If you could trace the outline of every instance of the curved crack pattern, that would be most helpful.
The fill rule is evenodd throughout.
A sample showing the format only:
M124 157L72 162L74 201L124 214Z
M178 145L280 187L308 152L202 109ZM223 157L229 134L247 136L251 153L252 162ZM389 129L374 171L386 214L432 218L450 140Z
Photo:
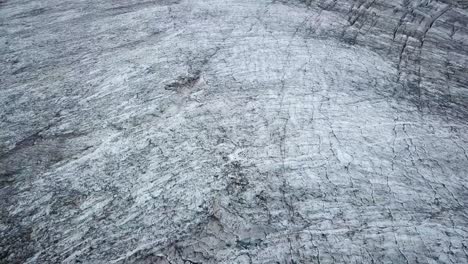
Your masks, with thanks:
M468 73L468 11L463 1L449 0L386 1L382 0L252 0L74 1L70 0L22 1L0 1L1 32L0 149L0 263L468 263L467 225L468 173Z

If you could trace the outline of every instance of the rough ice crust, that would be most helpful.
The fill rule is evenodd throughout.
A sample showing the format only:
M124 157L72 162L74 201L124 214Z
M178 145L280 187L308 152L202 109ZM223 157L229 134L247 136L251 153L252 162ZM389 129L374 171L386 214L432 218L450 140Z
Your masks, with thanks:
M269 1L261 0L122 0L50 0L34 1L0 0L0 263L455 263L468 263L468 12L462 1L310 0Z

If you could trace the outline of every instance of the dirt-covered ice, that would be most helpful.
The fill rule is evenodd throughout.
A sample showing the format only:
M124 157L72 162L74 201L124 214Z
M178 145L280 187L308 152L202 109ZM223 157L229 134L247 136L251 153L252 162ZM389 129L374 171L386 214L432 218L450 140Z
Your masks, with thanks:
M144 0L49 0L37 1L9 0L0 3L0 263L454 263L468 263L468 6L461 1L301 0Z

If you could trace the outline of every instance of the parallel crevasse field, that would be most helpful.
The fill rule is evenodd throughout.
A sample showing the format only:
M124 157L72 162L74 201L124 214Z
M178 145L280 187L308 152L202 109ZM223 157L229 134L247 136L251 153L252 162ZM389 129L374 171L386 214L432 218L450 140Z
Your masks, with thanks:
M127 0L117 1L93 0L0 1L0 263L454 263L468 263L468 6L463 1L307 0L272 1L262 0Z

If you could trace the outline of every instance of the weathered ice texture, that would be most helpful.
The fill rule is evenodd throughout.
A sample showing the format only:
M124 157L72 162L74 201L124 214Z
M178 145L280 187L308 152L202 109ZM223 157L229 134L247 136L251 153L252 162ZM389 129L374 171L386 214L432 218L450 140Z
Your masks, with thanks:
M468 4L461 0L282 0L1 0L0 11L0 263L455 263L468 263Z

